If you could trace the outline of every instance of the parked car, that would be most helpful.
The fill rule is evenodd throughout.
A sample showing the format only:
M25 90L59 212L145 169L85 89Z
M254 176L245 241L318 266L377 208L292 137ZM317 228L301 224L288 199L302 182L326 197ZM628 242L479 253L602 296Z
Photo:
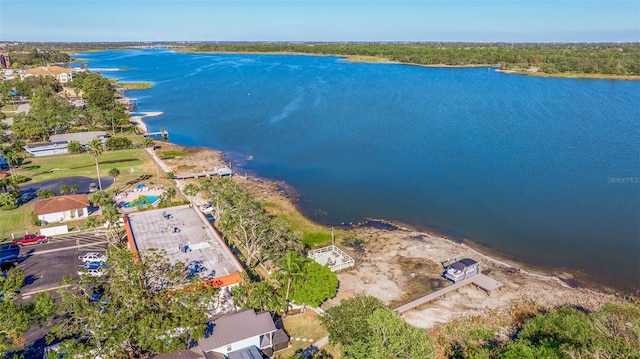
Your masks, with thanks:
M98 277L100 277L104 275L104 271L103 273L102 269L87 269L81 268L80 272L79 270L78 273L80 275L88 275Z
M106 268L107 266L107 264L102 261L92 261L90 262L84 262L84 265L83 263L82 268L87 269L97 269Z
M89 186L89 192L96 192L98 189L97 184L95 183L90 183Z
M83 262L106 262L107 258L108 257L103 254L95 252L91 252L79 257L79 259Z
M18 202L21 203L27 203L33 199L37 198L37 194L34 192L30 192L28 193L24 193L18 198Z
M22 237L22 238L12 240L12 244L21 247L24 245L37 244L47 243L48 242L48 238L47 237L43 235L33 234L27 234Z

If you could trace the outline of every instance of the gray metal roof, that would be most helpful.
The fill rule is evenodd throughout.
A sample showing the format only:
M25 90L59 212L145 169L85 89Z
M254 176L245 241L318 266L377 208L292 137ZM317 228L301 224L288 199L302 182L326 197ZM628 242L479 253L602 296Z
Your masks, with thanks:
M277 331L270 314L267 312L256 314L254 310L250 309L237 313L223 316L213 322L213 332L209 337L198 339L198 347L205 352L218 348L246 339Z
M464 268L470 267L478 263L474 260L469 258L464 258L464 259L457 261L449 266L453 268L460 271L466 269Z
M154 356L153 359L204 359L205 357L204 355L191 350L181 350L176 352L168 354L162 354Z
M92 131L88 132L69 133L53 135L50 136L50 142L63 141L77 141L82 145L86 145L95 138L103 138L107 135L105 131Z

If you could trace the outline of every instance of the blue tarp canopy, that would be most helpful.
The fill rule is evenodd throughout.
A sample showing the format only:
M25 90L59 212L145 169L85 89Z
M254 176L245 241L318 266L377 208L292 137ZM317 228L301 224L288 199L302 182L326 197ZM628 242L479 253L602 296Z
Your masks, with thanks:
M146 187L146 185L142 183L141 183L137 185L137 188L142 188Z

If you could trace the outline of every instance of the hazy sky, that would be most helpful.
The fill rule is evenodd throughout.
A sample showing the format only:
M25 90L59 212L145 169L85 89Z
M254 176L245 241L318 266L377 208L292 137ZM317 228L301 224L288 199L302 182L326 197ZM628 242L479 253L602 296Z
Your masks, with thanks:
M640 41L640 0L556 1L526 0L476 1L441 0L399 1L381 0L375 1L353 0L331 1L326 0L254 1L237 0L229 1L208 0L192 1L144 0L116 0L108 1L80 0L70 1L0 0L0 41L293 41L489 41L512 42L579 42Z

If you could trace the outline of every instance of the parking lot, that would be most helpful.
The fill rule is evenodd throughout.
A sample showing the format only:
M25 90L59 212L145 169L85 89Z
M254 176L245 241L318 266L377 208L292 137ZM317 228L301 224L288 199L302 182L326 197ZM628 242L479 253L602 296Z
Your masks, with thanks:
M87 253L92 252L104 253L108 245L106 236L99 232L86 232L61 236L51 237L49 243L29 246L24 246L20 251L20 260L17 266L25 272L25 284L21 289L22 298L27 300L39 292L58 289L64 276L70 275L74 278L78 278L78 271L83 262L79 258Z

